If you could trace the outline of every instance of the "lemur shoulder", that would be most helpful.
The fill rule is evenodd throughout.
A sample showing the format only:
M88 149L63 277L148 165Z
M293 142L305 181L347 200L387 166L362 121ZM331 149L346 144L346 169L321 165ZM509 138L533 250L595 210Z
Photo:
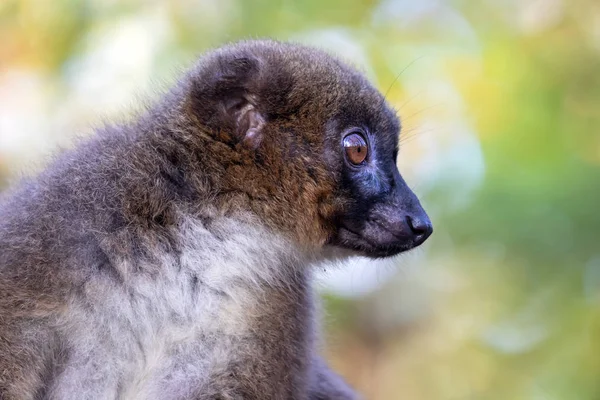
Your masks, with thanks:
M400 124L393 109L361 73L323 51L301 45L269 41L247 41L219 48L204 55L167 94L132 123L104 127L70 151L58 156L44 172L12 189L0 203L0 399L356 399L354 391L325 364L318 353L311 275L314 265L328 258L352 256L389 257L418 246L432 233L431 222L396 168Z

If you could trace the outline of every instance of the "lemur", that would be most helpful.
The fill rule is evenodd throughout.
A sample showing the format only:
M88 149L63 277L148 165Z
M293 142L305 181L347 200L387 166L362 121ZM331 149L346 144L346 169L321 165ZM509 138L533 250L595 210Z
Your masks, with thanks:
M90 137L56 157L40 175L23 181L4 195L0 205L0 399L78 399L356 399L360 397L319 356L315 302L311 279L316 264L357 255L375 258L390 257L420 245L433 233L431 221L401 176L396 165L400 127L395 111L360 72L324 51L302 45L268 40L255 40L231 44L207 53L165 94L129 123L102 126Z

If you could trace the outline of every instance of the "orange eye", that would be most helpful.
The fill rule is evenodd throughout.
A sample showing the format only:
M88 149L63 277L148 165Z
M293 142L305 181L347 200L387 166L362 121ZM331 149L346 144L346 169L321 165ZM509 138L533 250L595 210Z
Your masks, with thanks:
M362 164L365 160L367 156L368 152L368 147L366 142L364 138L361 134L353 133L348 135L344 138L343 143L348 160L353 164L356 165Z

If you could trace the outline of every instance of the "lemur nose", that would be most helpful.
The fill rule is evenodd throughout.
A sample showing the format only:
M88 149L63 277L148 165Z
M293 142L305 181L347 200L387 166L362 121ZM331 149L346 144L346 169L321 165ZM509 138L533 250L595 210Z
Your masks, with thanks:
M421 244L432 234L433 230L432 224L429 218L425 215L407 216L407 222L414 236L415 244L417 246Z

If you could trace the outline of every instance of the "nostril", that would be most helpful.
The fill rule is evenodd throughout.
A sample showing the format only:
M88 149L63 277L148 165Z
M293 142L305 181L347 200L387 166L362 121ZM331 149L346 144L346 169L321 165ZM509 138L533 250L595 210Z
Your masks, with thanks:
M431 223L428 218L423 218L407 216L407 222L412 232L416 237L418 241L422 242L431 234L433 229Z

